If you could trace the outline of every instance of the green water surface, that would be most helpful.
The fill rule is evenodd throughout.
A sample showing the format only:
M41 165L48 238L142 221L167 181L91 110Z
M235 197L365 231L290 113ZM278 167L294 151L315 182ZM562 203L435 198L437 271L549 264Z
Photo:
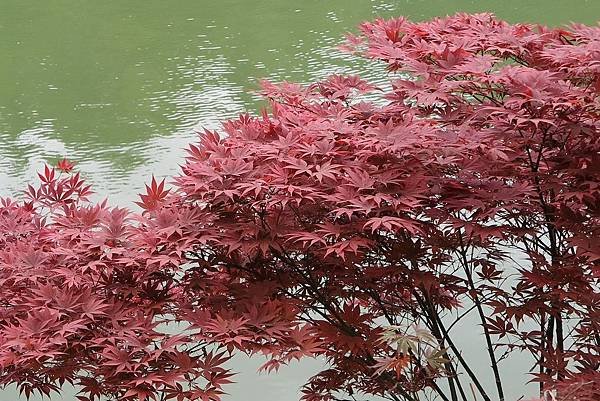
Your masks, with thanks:
M176 174L183 157L183 148L195 138L194 130L200 127L218 128L221 121L246 110L256 112L260 105L254 92L259 78L310 82L332 73L356 72L374 80L382 79L384 73L377 67L335 51L345 32L353 30L359 22L381 16L406 15L417 20L459 12L490 11L512 22L526 21L554 25L576 22L595 24L600 18L600 0L481 0L477 1L411 0L386 1L382 0L91 0L0 0L0 196L15 195L44 163L65 156L77 161L79 168L102 196L109 196L114 203L125 205L142 190L144 181L153 173L159 177ZM239 367L244 371L231 391L230 400L288 401L298 399L298 387L319 364L311 362L283 371L278 378L253 375L254 364L240 360ZM17 400L13 391L0 392L0 401ZM464 333L464 342L477 340L477 334ZM518 387L508 395L518 397L523 391ZM474 361L483 368L487 368L485 361ZM71 401L74 395L67 393L63 399Z

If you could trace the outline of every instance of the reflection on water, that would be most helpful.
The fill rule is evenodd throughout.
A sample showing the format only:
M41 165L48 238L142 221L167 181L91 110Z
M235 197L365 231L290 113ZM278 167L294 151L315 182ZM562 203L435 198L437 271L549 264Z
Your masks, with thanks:
M246 110L255 111L262 105L254 93L259 78L308 82L320 79L331 73L358 73L375 82L385 81L384 71L336 51L344 32L351 30L362 20L401 14L420 19L462 11L492 11L511 21L532 21L555 25L572 21L595 23L600 16L600 1L497 0L387 0L255 0L182 0L175 2L142 0L87 2L56 0L49 2L24 2L20 0L0 0L0 196L15 195L44 163L66 156L77 161L79 168L102 196L109 195L114 203L128 204L143 187L143 182L153 173L160 177L176 174L184 154L182 149L195 138L195 128L219 128L219 122ZM252 371L261 363L238 361L235 366L244 371L231 391L233 400L294 400L298 398L298 387L320 363L308 361L300 368L284 370L278 378L253 376ZM478 333L466 333L461 339L468 345L477 341ZM480 369L487 369L486 361L476 361ZM5 392L7 399L17 399L13 393ZM72 395L65 395L64 400L74 399Z
M43 10L36 6L9 1L3 4L4 11L0 17L0 35L11 40L0 45L2 53L12 55L1 63L0 93L0 196L14 193L46 161L66 156L75 160L99 193L110 195L119 204L132 199L151 170L160 176L176 173L185 145L194 138L194 126L217 128L221 120L258 107L257 97L253 95L258 79L310 81L334 72L350 71L359 61L349 62L348 58L332 51L344 32L363 20L390 8L384 1L354 1L351 8L346 1L292 3L277 1L248 2L231 0L219 2L185 1L173 7L165 3L132 1L125 4L90 4L84 9L73 8L73 1L59 1Z

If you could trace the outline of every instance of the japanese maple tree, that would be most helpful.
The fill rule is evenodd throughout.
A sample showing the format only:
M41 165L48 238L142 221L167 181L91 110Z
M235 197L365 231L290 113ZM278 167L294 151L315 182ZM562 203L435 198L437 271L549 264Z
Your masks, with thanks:
M299 317L307 323L330 367L310 380L304 391L306 400L335 399L340 392L376 394L394 399L418 399L418 392L430 390L445 399L466 399L470 382L484 400L505 398L499 363L514 350L530 352L536 366L533 379L540 382L540 390L572 384L581 400L598 392L598 382L599 177L598 92L600 88L600 29L574 25L570 30L508 24L489 15L460 15L417 24L402 18L362 24L360 37L350 36L345 48L384 62L392 73L391 90L378 89L357 77L334 76L309 86L264 84L265 95L272 100L271 114L225 122L223 135L206 131L199 146L192 146L182 175L175 180L181 193L177 208L187 207L207 215L197 220L205 238L196 248L198 266L189 270L201 275L207 264L251 286L268 283L272 297L296 300ZM479 318L491 370L474 372L453 339L452 328L468 312ZM480 377L494 376L496 389L483 388ZM384 103L363 95L383 93ZM273 361L287 362L292 356L283 354Z
M141 215L85 201L89 191L67 160L40 175L40 188L29 187L26 202L4 200L0 209L0 382L18 384L24 392L57 390L66 381L81 386L81 399L217 400L232 374L222 366L234 351L268 356L264 369L271 372L295 359L318 356L327 360L327 368L310 379L302 390L305 401L338 400L371 396L411 401L427 396L448 401L473 399L504 400L507 387L516 386L503 377L502 362L524 352L531 356L530 380L539 382L540 395L566 401L598 399L600 390L600 28L575 25L561 30L525 24L511 25L489 14L459 15L417 23L401 18L363 23L358 36L350 35L343 49L377 61L390 71L390 87L379 88L355 76L335 75L311 85L263 83L263 93L270 102L269 111L224 122L222 132L203 131L198 144L190 145L186 162L171 189L153 179L140 201ZM461 347L457 339L465 329L481 332L490 369L475 370L469 362L479 349ZM478 324L467 328L465 322L473 315Z
M15 383L28 398L34 391L47 396L67 382L79 387L81 401L104 399L135 400L154 399L159 391L175 399L216 399L221 392L221 385L229 382L230 373L220 365L229 358L216 346L207 351L204 344L184 333L174 334L165 325L174 321L173 313L177 291L174 269L185 261L175 255L163 253L156 245L160 232L151 233L127 210L108 207L106 203L92 204L86 199L92 191L77 174L70 173L74 165L65 160L58 163L58 170L46 167L38 187L30 186L26 193L27 201L18 203L7 199L0 200L0 377L3 384Z

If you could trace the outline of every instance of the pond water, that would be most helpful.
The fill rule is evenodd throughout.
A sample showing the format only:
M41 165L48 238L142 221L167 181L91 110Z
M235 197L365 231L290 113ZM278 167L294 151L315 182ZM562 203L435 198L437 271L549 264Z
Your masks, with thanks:
M577 22L593 24L600 19L600 0L502 0L451 1L437 0L302 0L181 0L174 2L156 0L100 1L55 0L48 2L0 0L0 196L15 195L43 164L65 156L78 162L78 167L102 196L108 196L114 204L129 205L152 173L161 178L177 174L185 145L195 139L194 129L199 127L218 128L219 122L243 111L257 112L261 101L254 95L258 79L310 82L334 72L354 72L374 80L380 80L384 73L334 50L345 32L353 30L359 22L379 16L406 15L417 20L459 12L491 11L512 22L523 21L555 25ZM298 387L318 365L316 361L285 370L277 377L254 376L255 362L239 362L242 373L231 390L230 400L292 401L298 398ZM17 396L11 389L0 393L0 400L16 400ZM517 397L523 392L518 388L508 394ZM61 399L74 400L70 392ZM475 336L465 333L465 342Z

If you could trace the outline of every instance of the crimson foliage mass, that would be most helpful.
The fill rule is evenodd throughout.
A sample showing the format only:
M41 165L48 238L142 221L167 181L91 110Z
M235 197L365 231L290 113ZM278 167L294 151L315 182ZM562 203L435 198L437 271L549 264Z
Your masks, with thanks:
M417 23L401 18L363 23L357 36L350 35L343 48L373 60L373 69L388 67L389 85L379 88L356 76L335 75L311 85L263 83L264 96L270 100L269 111L224 122L220 132L206 131L188 150L186 162L170 189L153 178L140 202L142 214L87 201L91 191L67 159L54 169L47 166L36 186L28 186L25 201L1 200L0 214L0 384L16 384L24 394L58 392L66 382L79 386L79 400L219 400L233 374L225 365L235 351L268 357L263 369L270 372L291 361L307 357L322 357L328 365L302 388L304 401L325 401L376 395L393 400L413 400L430 393L443 400L503 400L505 388L517 385L503 378L502 363L517 353L531 354L530 378L539 383L541 395L551 389L557 400L598 400L600 384L600 28L577 25L556 29L524 24L511 25L489 14L459 15ZM474 371L469 363L474 349L461 349L455 339L464 330L482 333L490 370ZM466 326L463 316L473 314L478 325Z

